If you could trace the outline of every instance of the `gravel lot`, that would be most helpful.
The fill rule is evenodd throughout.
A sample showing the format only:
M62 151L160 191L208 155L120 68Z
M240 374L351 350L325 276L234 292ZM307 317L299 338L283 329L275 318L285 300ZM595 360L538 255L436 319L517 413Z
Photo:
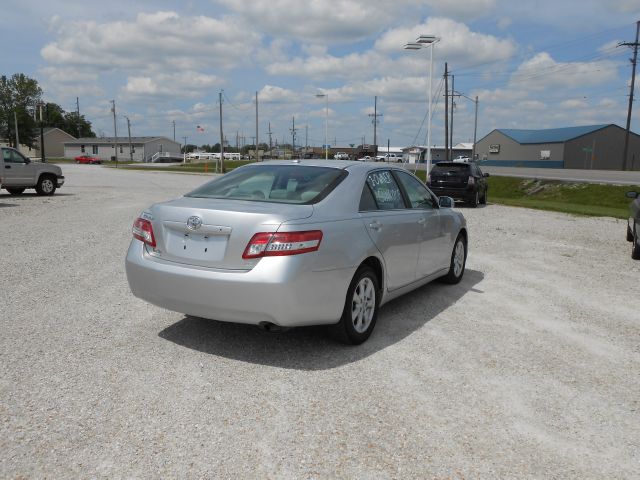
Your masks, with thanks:
M640 478L640 262L631 261L623 220L588 218L498 206L464 210L470 227L470 254L464 281L458 286L430 284L382 308L374 336L363 346L348 347L332 342L319 327L271 335L253 327L190 319L146 304L130 294L123 269L133 218L150 203L177 196L206 181L204 176L118 170L86 165L63 165L67 184L53 197L0 195L0 356L0 478L157 478L162 477L231 478Z

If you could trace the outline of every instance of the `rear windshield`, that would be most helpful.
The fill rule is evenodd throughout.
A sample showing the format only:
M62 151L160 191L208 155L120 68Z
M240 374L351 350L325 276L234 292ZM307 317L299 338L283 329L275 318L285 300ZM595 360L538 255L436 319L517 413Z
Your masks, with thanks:
M203 198L220 198L294 204L308 204L317 203L328 195L348 174L345 170L327 167L295 165L269 165L261 164L239 168L200 187L184 196Z
M437 172L435 173L441 172L464 173L470 171L470 165L462 163L438 163L433 167L432 172Z

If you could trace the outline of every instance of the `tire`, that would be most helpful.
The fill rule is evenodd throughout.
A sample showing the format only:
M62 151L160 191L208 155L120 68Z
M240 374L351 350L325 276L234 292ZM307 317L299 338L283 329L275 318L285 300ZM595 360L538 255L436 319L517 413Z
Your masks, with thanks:
M633 233L629 225L627 225L627 230L626 239L628 242L632 242L634 240L633 235Z
M640 238L638 232L638 225L634 222L633 240L632 247L632 251L631 255L632 259L636 260L640 260Z
M23 193L25 189L26 188L6 188L10 195L19 195Z
M38 195L45 196L50 196L54 194L57 188L56 183L56 178L50 175L42 175L38 180L36 187L36 191Z
M482 205L486 205L487 203L487 199L488 189L485 189L484 193L480 202Z
M375 272L369 266L363 265L356 272L348 289L341 319L338 323L329 327L330 333L339 340L347 344L356 345L361 344L369 338L376 324L380 299L379 281Z
M451 256L449 272L443 277L440 279L445 283L452 284L456 284L460 282L464 274L466 264L467 252L467 244L463 235L459 234L455 241Z
M479 193L476 189L476 191L473 198L469 200L469 202L468 203L471 208L477 208L477 207L479 203Z

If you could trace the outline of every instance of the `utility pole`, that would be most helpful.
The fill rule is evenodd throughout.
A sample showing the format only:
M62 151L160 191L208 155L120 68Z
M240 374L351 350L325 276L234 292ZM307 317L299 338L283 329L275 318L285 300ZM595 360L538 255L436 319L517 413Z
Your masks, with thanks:
M640 20L636 24L636 34L635 43L623 42L618 45L632 46L634 50L633 57L631 61L632 65L632 73L629 98L624 147L623 152L622 170L626 170L627 168L628 145L629 141L630 127L634 93L635 77L640 31Z
M477 133L478 111L478 102L479 104L478 96L476 96L475 99L475 111L474 130L473 145L472 152L472 156L471 160L475 160L476 149Z
M308 124L306 124L305 127L305 153L307 153L308 149Z
M173 139L175 143L176 137L176 124L175 120L172 121L173 127Z
M373 126L374 124L374 129L373 144L377 146L377 131L378 117L380 117L384 115L382 114L377 114L377 96L375 96L374 99L374 113L367 116L372 117L373 117L372 122Z
M18 151L20 148L19 138L18 127L17 113L14 109L14 114L15 134L15 142L16 142L15 146Z
M448 66L446 61L445 63L444 81L445 83L445 142L445 161L449 161L449 143L448 122L449 124L448 115Z
M453 161L453 134L454 116L455 98L461 96L461 94L455 91L454 86L454 75L451 75L452 80L451 87L451 108L450 131L450 147L451 153L450 157Z
M219 114L220 136L220 163L221 173L225 173L224 160L224 139L223 134L222 111L222 90L219 93Z
M125 116L125 117L127 121L128 133L128 137L130 152L130 161L133 162L133 150L132 146L131 135L130 120L128 116Z
M292 117L292 128L290 129L292 136L292 159L295 154L295 142L297 129L295 127L295 117Z
M259 117L258 114L258 94L257 90L255 94L256 112L256 130L255 128L256 136L255 146L256 156L256 161L260 161L258 146L259 133L258 126Z
M112 100L112 108L113 118L114 130L114 134L115 144L114 142L115 158L116 168L118 168L118 141L117 132L116 115L115 100Z
M82 137L81 136L80 117L79 101L79 97L76 97L77 117L77 122L78 138Z
M42 107L43 105L41 101L39 104L40 130L40 144L41 156L41 160L43 163L46 162L45 151L44 139L43 124L43 114Z
M269 129L268 133L269 139L269 155L271 158L272 154L272 132L270 126L270 122L268 123Z

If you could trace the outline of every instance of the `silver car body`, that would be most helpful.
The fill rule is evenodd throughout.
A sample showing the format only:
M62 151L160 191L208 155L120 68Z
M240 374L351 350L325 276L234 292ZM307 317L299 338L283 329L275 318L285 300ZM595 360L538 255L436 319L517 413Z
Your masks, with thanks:
M461 232L466 236L466 223L462 214L450 208L440 208L434 194L432 208L399 208L390 210L358 211L367 176L393 171L400 175L411 175L399 167L361 162L312 160L297 163L306 166L319 166L345 170L348 174L332 192L315 204L285 204L266 201L212 199L184 197L154 205L140 214L151 222L157 246L152 248L135 238L131 242L126 259L127 277L133 294L163 308L190 315L224 321L253 324L269 323L286 327L322 324L335 324L341 317L348 287L358 267L365 261L378 266L381 278L381 304L448 273L455 240ZM259 232L295 232L322 230L322 240L317 251L291 256L277 256L243 260L243 253L253 235ZM274 161L256 165L292 165L292 161ZM198 219L198 234L194 237L193 218Z

